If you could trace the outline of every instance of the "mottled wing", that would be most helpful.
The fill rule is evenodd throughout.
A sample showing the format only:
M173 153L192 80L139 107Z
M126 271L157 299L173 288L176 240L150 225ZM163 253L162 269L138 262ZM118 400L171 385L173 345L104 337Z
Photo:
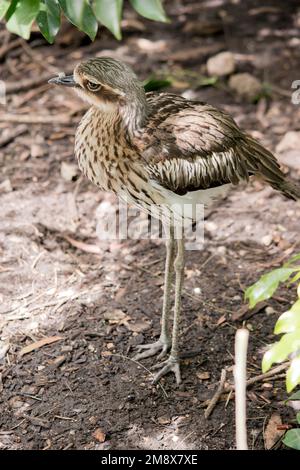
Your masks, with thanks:
M143 149L142 154L150 177L162 186L178 194L184 194L188 192L220 186L228 183L237 184L243 180L247 181L252 174L258 174L276 189L280 190L290 197L295 197L289 184L286 188L285 178L274 156L256 141L242 132L238 127L230 115L205 103L190 101L176 95L165 93L147 93L150 112L148 122L141 139Z

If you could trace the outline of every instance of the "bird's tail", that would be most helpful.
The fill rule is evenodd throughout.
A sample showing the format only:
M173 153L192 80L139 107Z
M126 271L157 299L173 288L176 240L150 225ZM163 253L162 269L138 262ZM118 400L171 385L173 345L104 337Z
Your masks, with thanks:
M253 173L261 177L272 187L283 194L288 198L296 200L300 199L300 187L287 180L284 174L281 170L278 162L273 154L262 146L261 144L251 137L247 135L243 148L249 170Z

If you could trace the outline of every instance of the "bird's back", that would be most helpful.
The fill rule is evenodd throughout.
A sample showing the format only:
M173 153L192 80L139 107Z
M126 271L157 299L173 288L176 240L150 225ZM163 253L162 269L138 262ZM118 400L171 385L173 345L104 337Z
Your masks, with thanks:
M193 191L208 190L229 184L237 184L241 181L247 181L251 175L259 175L275 189L280 191L288 197L295 199L300 198L300 190L286 180L274 155L254 139L243 132L237 125L229 114L208 104L200 102L187 100L173 93L147 93L149 112L147 122L138 139L142 157L150 178L158 185L178 195L184 195Z

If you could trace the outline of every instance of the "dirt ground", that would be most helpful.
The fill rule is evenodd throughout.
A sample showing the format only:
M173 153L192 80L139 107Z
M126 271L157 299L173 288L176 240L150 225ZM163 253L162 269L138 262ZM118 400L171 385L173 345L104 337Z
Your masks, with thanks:
M233 190L224 202L208 214L205 231L205 249L187 253L182 329L182 385L176 388L173 375L166 376L158 386L151 385L151 358L139 364L132 361L135 345L152 340L159 334L165 250L162 242L145 240L100 241L96 236L97 217L102 216L109 204L116 204L115 197L102 193L77 172L73 154L74 130L84 111L84 105L71 94L48 86L47 79L60 71L70 72L79 60L96 55L108 55L126 60L143 80L153 74L174 76L171 90L226 108L240 125L274 151L288 131L300 131L300 107L291 103L291 82L299 78L299 46L300 10L298 1L258 1L228 2L220 0L199 2L179 1L165 3L171 21L169 25L155 24L137 17L128 9L124 23L124 39L119 43L104 29L94 44L72 28L65 27L54 46L47 45L36 32L29 43L9 37L2 27L0 54L0 77L7 82L7 106L0 105L0 152L1 170L0 193L1 218L0 233L0 330L0 449L234 449L234 410L232 396L224 395L207 421L204 417L204 407L217 388L222 368L228 367L227 380L232 382L234 331L244 323L251 330L248 369L249 376L259 375L262 352L274 339L272 332L276 318L287 308L294 296L294 289L281 288L274 300L255 314L244 308L243 291L264 272L273 268L299 249L300 204L285 199L259 182ZM283 423L289 423L294 414L285 404L284 378L282 374L248 388L248 416L249 446L254 449L264 449L264 430L271 415L278 412ZM234 52L238 72L250 72L272 90L256 104L246 102L230 90L225 79L210 87L201 87L198 78L206 74L204 66L208 57L222 50ZM284 169L292 179L300 179L300 153ZM46 342L54 341L27 352L23 348L42 339ZM283 164L292 160L283 151L281 158Z

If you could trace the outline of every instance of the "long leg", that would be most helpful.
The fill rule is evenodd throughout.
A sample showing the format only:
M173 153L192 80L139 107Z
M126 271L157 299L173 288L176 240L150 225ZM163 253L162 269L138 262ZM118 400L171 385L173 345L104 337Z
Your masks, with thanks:
M176 275L175 294L174 317L172 337L172 346L170 355L168 359L163 363L159 365L155 366L155 368L162 367L162 369L158 372L153 381L155 383L164 375L171 371L175 373L177 384L180 384L181 380L178 348L179 338L180 315L181 307L181 294L183 282L184 272L184 239L180 237L177 241L178 250L174 265Z
M173 269L175 241L174 238L174 227L165 226L166 242L166 254L165 273L164 286L163 307L161 323L161 333L159 339L155 343L142 345L138 346L139 351L144 350L146 351L139 353L134 358L138 360L152 356L161 351L158 357L159 358L163 357L168 351L171 345L171 340L169 330L170 304L170 298L172 282L172 273Z

